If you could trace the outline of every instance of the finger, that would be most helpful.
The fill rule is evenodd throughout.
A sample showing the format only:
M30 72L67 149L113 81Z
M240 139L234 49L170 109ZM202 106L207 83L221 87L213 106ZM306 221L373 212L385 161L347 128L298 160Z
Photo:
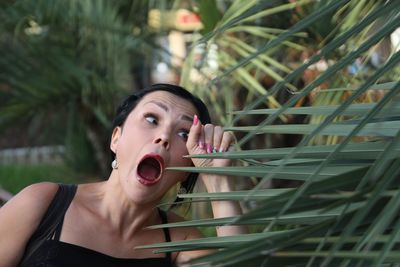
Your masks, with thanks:
M219 150L219 152L226 152L235 141L235 138L232 132L228 131L226 132L224 132L223 135L221 143Z
M206 149L207 153L212 153L213 147L213 142L214 130L214 126L211 124L206 124L204 127L204 138L206 145Z
M221 126L216 126L214 127L213 140L213 152L218 152L221 145L221 143L223 136L224 131L223 130Z
M200 139L201 141L202 130L202 126L197 115L194 115L193 122L191 128L190 127L188 138L186 144L187 149L190 150L195 149L199 144Z
M204 149L202 150L206 150L205 139L204 129L204 125L202 125L200 133L200 137L198 143L199 148Z

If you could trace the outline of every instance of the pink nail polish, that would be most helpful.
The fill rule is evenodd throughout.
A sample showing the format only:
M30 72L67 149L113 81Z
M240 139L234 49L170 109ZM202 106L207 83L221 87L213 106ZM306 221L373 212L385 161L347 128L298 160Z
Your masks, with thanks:
M193 125L197 125L199 120L197 115L194 115L193 120Z
M205 145L207 146L207 153L212 153L213 149L211 145L209 144Z

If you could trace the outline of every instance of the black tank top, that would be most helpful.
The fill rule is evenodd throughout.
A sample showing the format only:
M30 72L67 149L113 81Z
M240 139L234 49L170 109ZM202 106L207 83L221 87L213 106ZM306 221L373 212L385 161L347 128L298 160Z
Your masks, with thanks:
M76 192L77 185L61 185L38 227L38 228L29 241L23 258L18 266L23 267L89 267L132 267L136 266L145 267L161 267L172 266L171 254L167 253L165 257L160 258L156 257L155 258L133 259L117 258L80 246L64 242L59 240L62 228L64 216ZM160 216L163 223L167 223L167 217L165 212L159 209ZM166 242L170 242L170 238L169 229L163 228Z

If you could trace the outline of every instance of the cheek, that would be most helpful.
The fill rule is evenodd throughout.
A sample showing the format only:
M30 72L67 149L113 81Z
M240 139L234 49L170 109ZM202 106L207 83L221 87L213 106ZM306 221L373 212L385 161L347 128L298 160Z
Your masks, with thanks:
M142 149L142 145L149 143L148 137L149 139L149 134L146 135L144 132L139 129L126 129L123 133L121 137L117 147L117 152L118 160L122 162L126 161L127 164L133 164L136 158Z
M177 166L189 166L193 165L192 162L193 161L189 158L184 158L184 156L188 155L188 150L187 152L186 144L183 143L183 145L181 144L174 149L174 150L171 163Z
M135 128L131 127L131 128L124 130L122 138L123 138L123 142L121 142L121 146L124 147L129 147L130 149L136 147L140 144L143 144L149 142L153 136L151 132L145 129L139 127L135 127Z

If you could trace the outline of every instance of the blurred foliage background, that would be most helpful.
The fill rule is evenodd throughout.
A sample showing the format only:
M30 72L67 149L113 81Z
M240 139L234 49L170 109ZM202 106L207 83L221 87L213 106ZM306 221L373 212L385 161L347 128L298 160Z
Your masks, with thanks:
M17 193L22 187L42 179L60 182L82 182L105 179L110 171L109 141L110 125L115 107L124 95L156 82L179 83L206 101L216 122L235 132L239 145L236 152L210 155L208 157L229 157L237 160L237 166L220 169L183 169L192 171L230 174L237 182L238 192L223 194L197 193L183 196L192 204L188 217L195 220L179 224L158 227L202 226L209 239L155 245L159 252L191 249L224 248L217 253L193 262L208 266L395 266L400 264L399 243L400 223L399 162L399 52L400 2L396 0L340 0L334 1L300 0L248 1L230 0L131 1L73 0L51 1L4 0L0 4L0 119L0 186L12 193ZM221 199L240 200L247 213L242 218L198 219L210 216L209 201ZM249 235L220 238L213 237L213 226L234 223L248 224L252 229Z

